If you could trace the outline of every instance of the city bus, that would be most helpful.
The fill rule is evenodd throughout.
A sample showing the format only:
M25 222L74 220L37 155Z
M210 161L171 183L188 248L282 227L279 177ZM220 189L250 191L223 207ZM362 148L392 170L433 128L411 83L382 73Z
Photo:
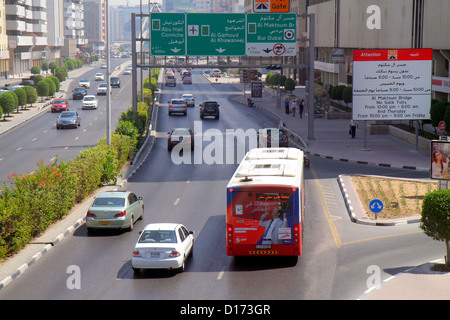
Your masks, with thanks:
M305 210L304 170L309 170L309 160L302 151L296 148L254 148L247 153L233 175L227 186L226 241L226 253L230 256L300 256L302 252L302 245L303 225Z

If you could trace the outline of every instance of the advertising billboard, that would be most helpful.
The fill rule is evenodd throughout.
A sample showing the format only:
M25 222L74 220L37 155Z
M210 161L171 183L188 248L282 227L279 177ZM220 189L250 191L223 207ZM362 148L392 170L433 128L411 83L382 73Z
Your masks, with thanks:
M446 180L450 180L449 168L450 156L450 141L440 140L432 140L431 145L431 170L430 168L431 175L431 179Z

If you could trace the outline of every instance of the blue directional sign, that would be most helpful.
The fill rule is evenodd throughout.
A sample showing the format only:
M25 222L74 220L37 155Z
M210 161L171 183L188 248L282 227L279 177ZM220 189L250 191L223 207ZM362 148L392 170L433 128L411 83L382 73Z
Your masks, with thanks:
M378 200L379 199L375 199L371 201L369 205L370 210L375 213L378 213L382 211L384 206L383 205L382 201Z

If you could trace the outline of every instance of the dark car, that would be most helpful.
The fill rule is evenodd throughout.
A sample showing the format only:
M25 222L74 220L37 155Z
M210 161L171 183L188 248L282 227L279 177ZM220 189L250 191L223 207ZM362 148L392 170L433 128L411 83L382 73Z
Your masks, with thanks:
M219 112L220 114L219 107L220 105L215 101L204 101L199 105L200 107L200 118L203 119L207 116L213 116L216 118L214 119L219 119Z
M194 135L192 130L188 128L176 128L169 132L168 141L168 150L171 151L175 145L181 143L190 145L191 150L195 149L194 148Z
M82 87L76 87L72 92L72 97L74 100L77 99L83 99L83 98L87 93L87 92L86 88Z
M111 77L110 82L110 86L112 87L116 87L120 88L120 78L118 77Z

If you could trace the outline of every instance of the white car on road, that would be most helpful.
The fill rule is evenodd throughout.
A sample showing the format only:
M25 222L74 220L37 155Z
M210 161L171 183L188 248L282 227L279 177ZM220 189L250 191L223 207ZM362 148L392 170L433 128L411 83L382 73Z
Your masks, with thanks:
M139 273L141 269L173 269L184 272L186 259L193 254L194 238L194 232L187 229L184 225L175 223L154 223L147 225L141 233L132 254L132 267L135 273Z
M98 102L97 98L93 95L85 95L82 101L82 109L97 109L98 107Z
M80 79L79 82L79 87L85 87L87 89L91 88L90 87L90 81L86 79Z
M95 76L95 81L104 81L104 77L103 73L97 73Z

